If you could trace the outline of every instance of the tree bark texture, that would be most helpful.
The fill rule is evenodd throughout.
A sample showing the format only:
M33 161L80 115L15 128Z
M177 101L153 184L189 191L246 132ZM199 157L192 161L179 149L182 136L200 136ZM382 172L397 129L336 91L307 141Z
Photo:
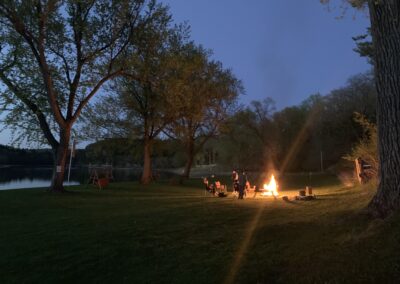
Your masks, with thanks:
M68 127L60 131L60 142L56 148L53 148L54 156L54 164L53 173L50 190L52 192L64 192L65 190L63 185L65 173L65 167L68 153L71 129Z
M195 143L193 139L191 139L187 142L186 149L186 162L183 174L182 175L183 178L188 178L190 177L190 173L194 159L195 151L194 147L195 147L194 143Z
M377 102L378 147L379 157L379 183L377 192L369 205L370 212L376 217L383 218L400 209L400 0L368 0L369 6L373 41L375 48L375 68L376 86L378 95Z
M143 170L141 179L141 183L144 184L149 184L152 180L152 171L151 158L152 142L150 138L149 137L145 137L144 140L144 155Z

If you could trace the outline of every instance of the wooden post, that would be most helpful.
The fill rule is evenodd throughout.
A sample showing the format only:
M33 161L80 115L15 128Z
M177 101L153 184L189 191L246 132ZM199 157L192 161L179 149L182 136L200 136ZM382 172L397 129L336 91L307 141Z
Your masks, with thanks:
M357 180L358 180L361 185L362 183L362 181L361 174L363 170L361 167L360 163L359 163L358 159L359 158L355 159L355 164L356 174Z

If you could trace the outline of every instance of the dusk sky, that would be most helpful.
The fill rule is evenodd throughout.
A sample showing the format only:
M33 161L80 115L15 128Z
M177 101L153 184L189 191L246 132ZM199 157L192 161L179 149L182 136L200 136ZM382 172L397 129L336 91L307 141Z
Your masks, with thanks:
M319 92L326 95L330 90L344 85L349 76L371 69L366 60L353 51L355 44L352 37L365 33L370 20L362 13L350 9L342 19L336 19L343 11L332 6L330 11L317 0L249 0L204 0L200 1L176 0L164 0L170 7L175 20L179 22L187 20L192 28L192 36L195 41L214 51L214 58L220 60L227 67L232 68L237 77L243 81L247 95L240 100L244 103L269 97L276 101L278 109L291 105L297 104L310 95Z
M239 100L243 103L270 97L276 102L278 109L299 103L310 95L318 92L325 95L333 89L343 86L349 77L358 73L367 71L370 67L366 60L353 51L355 44L352 37L365 33L370 21L365 14L349 10L342 19L336 19L341 13L341 9L330 11L317 0L188 0L163 0L170 6L175 22L188 21L191 26L193 40L214 51L213 58L222 62L226 68L231 68L236 76L243 81L247 93ZM0 144L9 144L9 132L1 132L0 137Z

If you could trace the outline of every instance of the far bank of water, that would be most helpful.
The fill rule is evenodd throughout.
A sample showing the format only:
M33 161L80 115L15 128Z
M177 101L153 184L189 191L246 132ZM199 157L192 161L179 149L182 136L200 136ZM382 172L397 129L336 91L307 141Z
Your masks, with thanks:
M50 166L29 167L23 166L4 166L0 166L0 190L27 188L49 187L51 182L52 170ZM124 168L118 168L113 170L114 181L134 181L139 179L141 173L140 169ZM88 167L78 167L71 169L70 181L65 181L63 185L74 185L85 184L89 178ZM64 178L67 179L67 172Z

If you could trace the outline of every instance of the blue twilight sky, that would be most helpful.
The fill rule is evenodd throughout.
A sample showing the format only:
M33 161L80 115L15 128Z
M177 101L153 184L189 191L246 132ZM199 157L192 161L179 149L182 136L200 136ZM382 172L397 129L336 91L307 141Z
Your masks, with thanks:
M181 22L187 20L192 28L192 36L195 41L214 51L214 58L220 60L227 67L232 68L237 77L243 81L247 95L241 99L244 103L269 97L276 101L278 109L291 105L297 104L310 95L317 92L324 94L344 84L349 76L365 71L370 68L364 58L360 58L353 50L355 46L352 37L365 33L370 21L365 14L349 10L341 20L336 18L344 11L332 6L330 11L317 0L162 0L169 5L176 21Z
M240 99L244 103L269 97L275 100L278 109L299 103L310 95L319 92L324 95L333 89L344 85L350 76L371 69L365 59L358 56L353 50L355 46L352 37L365 33L370 21L365 14L349 10L342 19L336 19L341 13L341 9L330 11L317 0L160 0L170 6L175 22L188 21L191 26L193 40L214 51L214 58L222 62L226 68L231 68L236 76L243 81L247 94ZM9 132L0 132L0 144L9 144Z

